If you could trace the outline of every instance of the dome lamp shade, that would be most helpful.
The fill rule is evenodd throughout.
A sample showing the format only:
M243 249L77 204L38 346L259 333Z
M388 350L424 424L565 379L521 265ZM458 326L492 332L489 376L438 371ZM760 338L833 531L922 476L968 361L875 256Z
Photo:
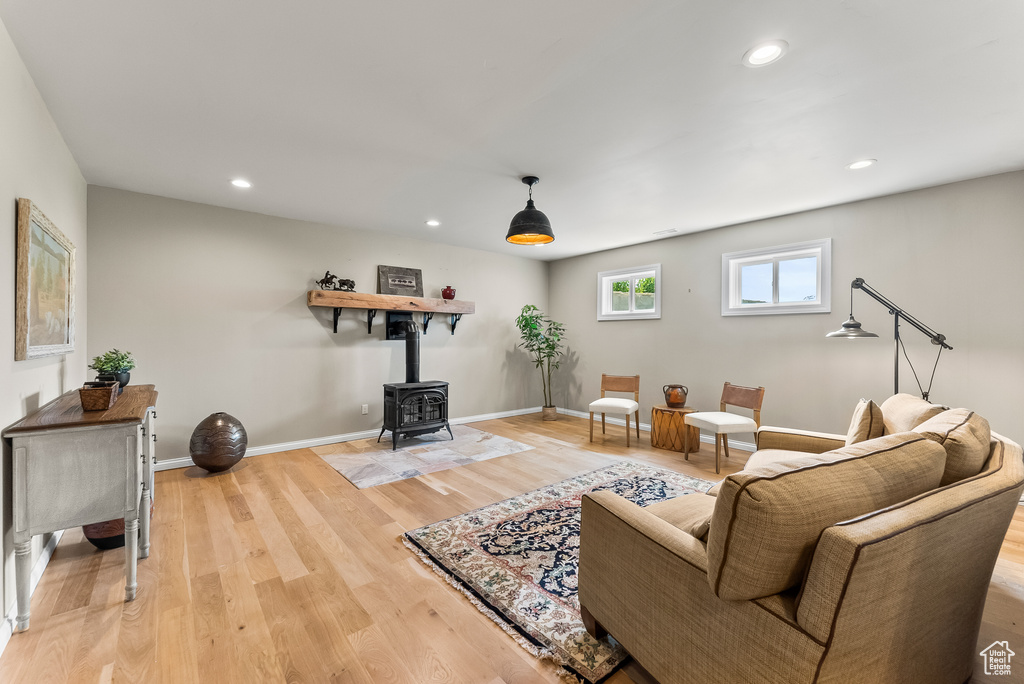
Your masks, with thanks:
M549 219L544 213L536 209L532 197L532 186L539 182L539 178L535 176L525 176L521 180L530 187L530 195L526 207L515 215L510 224L506 239L508 243L523 245L536 245L549 243L553 241L554 237Z

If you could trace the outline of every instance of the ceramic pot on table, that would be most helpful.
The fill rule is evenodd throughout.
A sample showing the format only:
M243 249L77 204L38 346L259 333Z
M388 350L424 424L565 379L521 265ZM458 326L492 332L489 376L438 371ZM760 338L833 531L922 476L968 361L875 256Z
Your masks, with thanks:
M663 389L667 406L674 408L684 408L688 393L688 388L680 384L666 384Z

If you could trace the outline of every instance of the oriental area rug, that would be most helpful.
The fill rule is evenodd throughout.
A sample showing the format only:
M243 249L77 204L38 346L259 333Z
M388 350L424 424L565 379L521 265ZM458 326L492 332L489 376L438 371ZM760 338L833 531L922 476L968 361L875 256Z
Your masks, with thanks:
M534 656L552 660L562 666L563 673L596 684L614 672L628 655L613 641L597 641L587 634L581 620L577 592L581 499L584 493L608 489L642 506L687 494L707 491L714 483L637 463L624 461L517 496L461 515L407 532L402 540L419 558L464 595Z
M532 449L532 446L464 425L451 425L453 440L446 431L400 439L398 450L392 450L392 443L386 434L379 442L374 438L357 440L316 447L312 450L359 489L363 489Z

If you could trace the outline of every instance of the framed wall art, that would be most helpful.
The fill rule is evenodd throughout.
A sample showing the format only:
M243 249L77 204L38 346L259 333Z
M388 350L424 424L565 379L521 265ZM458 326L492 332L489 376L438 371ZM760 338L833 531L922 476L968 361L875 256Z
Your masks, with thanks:
M29 199L19 198L17 202L17 222L15 360L24 360L53 355L67 354L74 351L74 334L75 246Z
M378 294L423 297L423 290L422 273L420 269L415 269L382 265L378 265Z

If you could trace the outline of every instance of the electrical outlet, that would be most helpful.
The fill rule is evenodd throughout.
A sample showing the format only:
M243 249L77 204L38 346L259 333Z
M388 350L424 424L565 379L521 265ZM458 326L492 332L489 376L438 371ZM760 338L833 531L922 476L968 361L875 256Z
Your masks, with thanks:
M362 404L361 407L361 414L363 415L367 415L368 413L368 404Z

